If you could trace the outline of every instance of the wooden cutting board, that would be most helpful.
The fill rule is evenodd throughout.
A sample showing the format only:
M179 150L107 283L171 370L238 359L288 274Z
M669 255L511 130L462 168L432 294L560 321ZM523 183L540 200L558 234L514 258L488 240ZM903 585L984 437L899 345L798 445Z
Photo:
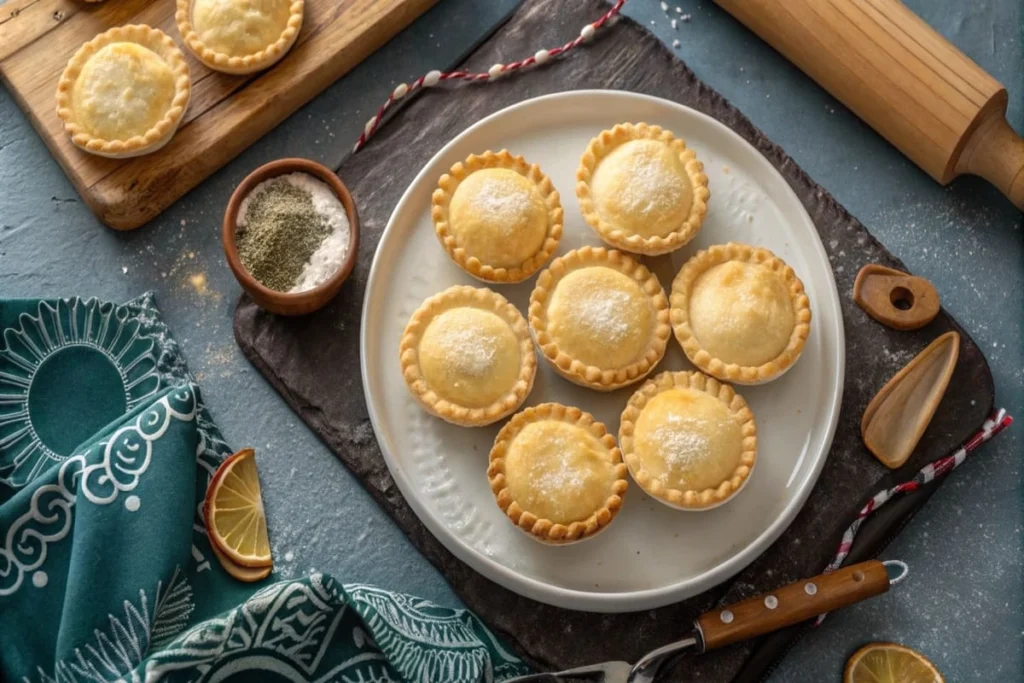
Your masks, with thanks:
M0 76L92 211L104 224L117 229L133 229L144 224L319 93L413 21L438 0L306 0L304 22L297 43L281 62L265 72L247 76L233 76L209 70L184 50L174 20L175 0L113 0L95 5L76 0L11 0L0 6ZM102 158L74 148L55 112L55 88L66 63L81 44L111 27L141 22L161 29L176 41L188 58L192 82L192 98L183 122L171 142L153 154L122 160Z

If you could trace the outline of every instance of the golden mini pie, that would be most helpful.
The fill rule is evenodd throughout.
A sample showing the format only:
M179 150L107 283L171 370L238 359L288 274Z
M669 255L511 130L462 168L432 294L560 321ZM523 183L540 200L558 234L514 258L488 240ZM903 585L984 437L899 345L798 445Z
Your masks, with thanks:
M619 439L630 473L641 488L661 502L678 509L693 510L710 509L728 500L745 485L755 464L757 440L754 416L744 400L730 386L697 372L669 372L661 373L649 380L633 394L621 416Z
M191 87L188 67L184 57L169 36L157 29L143 25L128 25L108 30L82 45L69 61L59 80L57 92L57 113L73 143L85 151L102 156L117 158L136 156L156 151L170 140L180 123L189 102Z
M671 334L668 299L656 276L635 260L622 252L588 246L568 253L554 261L538 278L530 299L529 316L530 326L542 354L560 375L580 385L603 391L610 391L640 380L650 372L663 357Z
M520 312L502 296L488 289L463 286L454 286L427 299L411 317L400 342L400 362L404 378L413 397L430 413L454 424L465 426L484 426L513 413L523 402L532 388L536 371L536 357L526 322Z
M304 0L177 0L176 21L181 36L188 49L205 65L211 69L232 74L248 74L268 68L282 58L295 43L302 25L304 13Z
M471 275L486 282L501 283L521 282L539 270L557 248L563 230L563 213L558 192L538 166L502 150L469 157L451 167L448 173L441 176L432 197L432 216L438 238L452 260Z
M519 412L501 429L491 450L488 476L497 504L514 524L536 540L551 544L567 544L588 538L605 529L621 508L623 496L627 488L626 468L614 438L593 416L576 408L553 403L545 403Z
M705 215L710 195L707 176L703 172L703 165L683 140L658 126L624 123L602 132L590 141L581 159L577 174L576 192L584 218L602 240L614 247L631 252L652 255L668 253L683 246L698 233Z
M810 305L801 281L789 266L767 249L733 243L713 246L696 254L685 263L673 282L671 296L671 321L676 336L688 358L702 371L722 380L740 384L760 384L778 377L792 366L800 356L809 333L811 317Z

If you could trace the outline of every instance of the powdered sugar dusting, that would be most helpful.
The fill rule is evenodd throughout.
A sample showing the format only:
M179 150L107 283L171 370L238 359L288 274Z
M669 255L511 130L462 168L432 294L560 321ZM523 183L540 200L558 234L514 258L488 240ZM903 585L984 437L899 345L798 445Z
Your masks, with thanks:
M670 471L677 475L691 469L709 455L710 441L700 428L698 421L674 414L667 416L666 422L656 427L650 434L650 440L659 446L660 452ZM667 481L670 473L667 471L661 475L662 481Z
M682 187L677 176L669 171L657 155L639 153L631 156L627 163L629 183L624 183L619 203L632 214L647 215L661 207L678 205L682 200Z
M592 335L610 342L621 342L627 337L630 331L628 312L631 302L629 294L616 290L601 290L589 293L580 300L577 306L573 308L574 324L584 328Z
M537 478L536 485L541 494L546 498L556 501L558 492L569 490L579 490L583 485L583 480L579 473L563 465L563 469L548 471ZM559 455L560 461L564 461L566 455Z
M542 462L538 462L532 474L533 482L536 489L544 498L552 502L556 502L561 499L562 492L580 490L584 484L584 479L580 471L572 467L572 445L566 442L565 437L557 436L552 439L551 446L554 453L551 457Z
M441 332L440 339L444 354L443 362L449 370L463 376L480 377L488 373L493 365L497 349L497 339L478 330L451 326L446 326Z
M510 236L517 225L522 225L528 218L531 207L531 197L529 192L511 177L487 177L481 184L478 191L472 197L473 208L490 224L496 227L503 236Z

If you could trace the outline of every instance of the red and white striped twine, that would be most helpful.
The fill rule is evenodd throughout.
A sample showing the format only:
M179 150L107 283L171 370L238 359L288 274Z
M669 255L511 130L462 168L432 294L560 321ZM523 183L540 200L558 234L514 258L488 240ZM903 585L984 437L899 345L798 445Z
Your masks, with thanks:
M976 432L954 452L925 466L910 480L879 492L862 507L854 521L844 533L835 557L822 573L827 574L841 567L849 554L856 536L862 524L872 513L900 493L914 491L934 480L947 474L964 462L969 455L994 436L1011 425L1014 419L1003 409L999 409L985 421L981 428ZM820 624L826 615L820 615L815 623Z
M443 81L456 80L479 82L490 82L515 71L527 68L535 65L540 66L592 39L597 30L614 22L626 0L617 0L611 8L595 22L584 25L577 37L563 45L549 50L540 50L533 55L521 60L505 64L495 64L487 72L477 73L461 71L445 72L434 70L427 73L409 84L403 83L398 85L373 117L368 120L361 135L352 150L357 153L375 133L381 124L384 116L394 103L406 96L423 88L432 87Z

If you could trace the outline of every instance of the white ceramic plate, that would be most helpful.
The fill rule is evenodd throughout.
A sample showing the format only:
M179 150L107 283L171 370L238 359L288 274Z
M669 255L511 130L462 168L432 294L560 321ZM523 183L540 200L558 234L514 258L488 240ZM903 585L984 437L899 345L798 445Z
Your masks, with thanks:
M844 337L838 295L829 261L813 224L795 194L765 158L726 126L693 110L665 100L619 91L573 91L526 101L481 120L449 143L424 167L399 202L383 234L374 259L365 296L361 333L362 374L369 414L385 460L402 493L424 524L452 553L489 578L518 593L543 602L574 609L603 612L635 611L669 604L701 592L740 571L768 547L792 521L811 491L829 450L837 422L844 375ZM648 497L632 481L619 516L601 535L584 543L562 547L541 546L516 529L495 504L486 476L488 453L501 423L481 429L458 428L423 413L406 390L399 367L398 343L409 317L425 298L454 284L482 285L453 264L437 241L430 216L430 198L438 177L469 154L506 148L541 166L559 190L565 212L565 234L558 253L601 243L580 215L574 189L577 163L589 140L601 130L624 121L658 124L684 138L704 162L712 195L704 226L695 241L669 256L643 259L669 292L674 275L688 257L706 245L735 241L765 246L787 261L803 280L812 305L813 321L808 343L799 362L780 379L758 387L736 387L755 411L759 438L758 462L748 486L727 504L706 512L674 511ZM584 390L555 375L541 357L536 383L526 405L555 401L590 411L617 435L620 413L636 385L608 394ZM496 287L525 314L535 277L521 284ZM690 368L676 340L655 372Z

